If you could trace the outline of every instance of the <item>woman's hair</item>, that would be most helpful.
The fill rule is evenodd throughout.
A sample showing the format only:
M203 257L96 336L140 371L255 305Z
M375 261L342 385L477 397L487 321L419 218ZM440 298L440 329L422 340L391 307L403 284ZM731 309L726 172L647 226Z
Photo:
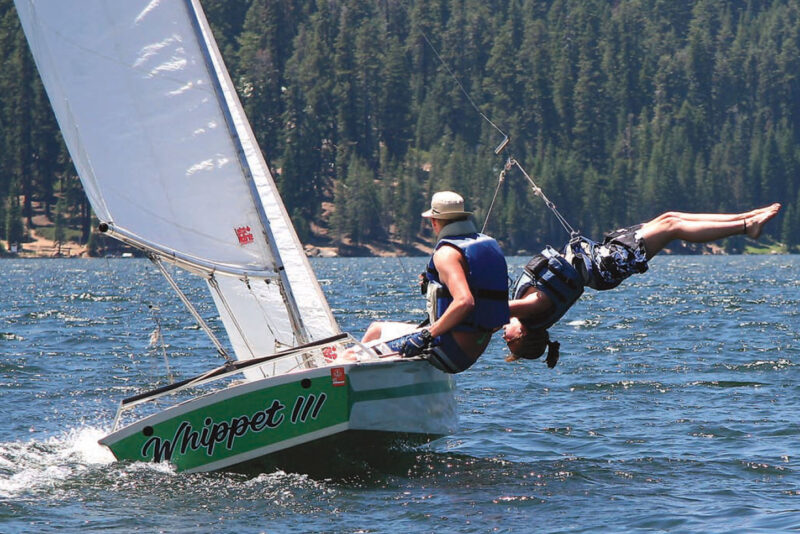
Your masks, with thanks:
M513 353L505 358L509 362L521 359L539 359L547 348L548 351L546 362L549 368L554 368L558 360L560 344L555 341L550 341L549 332L545 329L535 329L529 331L514 343L514 349L508 348Z

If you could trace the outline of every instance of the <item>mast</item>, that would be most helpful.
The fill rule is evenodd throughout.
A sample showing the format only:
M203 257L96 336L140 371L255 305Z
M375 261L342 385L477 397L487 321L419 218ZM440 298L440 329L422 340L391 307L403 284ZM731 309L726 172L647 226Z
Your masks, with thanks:
M203 12L198 4L199 0L184 0L187 9L202 50L219 105L223 113L228 131L234 144L247 185L263 229L264 237L271 251L274 272L278 275L279 290L286 306L293 329L300 343L307 343L309 338L283 264L280 252L275 240L270 223L260 199L248 160L240 137L232 116L229 103L222 88L220 77L224 77L229 86L233 86L226 69L217 67L222 65L222 60L214 40L206 38L212 34Z

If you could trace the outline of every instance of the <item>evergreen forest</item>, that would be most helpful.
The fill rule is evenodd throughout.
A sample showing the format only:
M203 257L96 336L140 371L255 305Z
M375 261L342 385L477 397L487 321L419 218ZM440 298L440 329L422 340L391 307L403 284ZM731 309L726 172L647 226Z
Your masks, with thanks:
M359 250L370 243L407 250L430 236L420 217L433 190L451 189L461 193L482 224L498 185L498 177L509 155L521 164L571 225L594 239L616 227L641 222L669 210L712 212L743 211L779 200L785 208L767 228L767 238L793 249L800 245L800 2L787 0L202 0L227 66L302 241ZM20 243L46 219L56 240L90 241L93 217L62 140L10 0L0 0L0 238ZM510 169L498 190L487 228L511 254L563 243L569 237L518 169ZM511 140L502 155L494 152L506 133ZM737 252L744 241L730 238L725 247Z

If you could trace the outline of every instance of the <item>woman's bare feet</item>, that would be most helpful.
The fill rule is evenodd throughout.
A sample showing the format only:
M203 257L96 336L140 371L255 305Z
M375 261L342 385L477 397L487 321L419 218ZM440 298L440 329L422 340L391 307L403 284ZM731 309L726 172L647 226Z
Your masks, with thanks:
M775 203L771 205L754 211L752 215L745 219L744 228L744 233L749 237L753 239L758 239L762 232L763 226L777 214L781 208L781 203Z

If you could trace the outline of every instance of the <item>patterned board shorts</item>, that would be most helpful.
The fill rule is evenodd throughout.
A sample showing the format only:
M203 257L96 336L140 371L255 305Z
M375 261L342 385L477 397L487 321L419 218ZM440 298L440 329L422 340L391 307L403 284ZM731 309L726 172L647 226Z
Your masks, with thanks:
M598 244L593 248L592 259L594 273L587 285L595 289L604 290L616 287L625 279L634 274L642 273L648 270L648 264L644 241L639 233L642 224L620 229L605 234L603 242Z

